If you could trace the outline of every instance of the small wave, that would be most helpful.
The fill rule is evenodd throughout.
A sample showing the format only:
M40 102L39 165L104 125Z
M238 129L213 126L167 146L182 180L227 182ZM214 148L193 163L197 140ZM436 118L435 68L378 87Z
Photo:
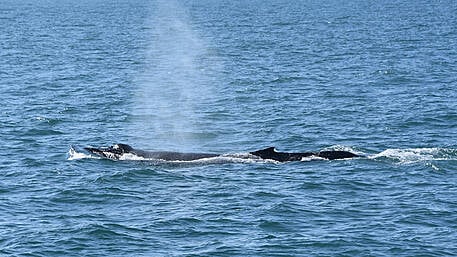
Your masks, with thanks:
M33 118L35 119L35 120L40 122L47 123L51 125L55 125L61 121L58 119L45 117L43 116L37 116Z
M368 158L373 159L381 159L386 158L398 162L402 164L407 164L428 161L440 161L457 160L457 149L439 148L411 148L407 149L388 149L382 152L368 157Z

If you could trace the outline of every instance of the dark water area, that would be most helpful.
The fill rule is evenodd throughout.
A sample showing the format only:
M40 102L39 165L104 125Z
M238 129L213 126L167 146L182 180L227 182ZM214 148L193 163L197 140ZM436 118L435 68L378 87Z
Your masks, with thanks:
M104 1L5 0L0 3L0 143L0 256L454 256L457 252L455 241L457 237L457 92L457 4L453 1L267 1ZM349 150L364 156L360 158L329 161L318 160L286 163L230 158L192 162L110 161L70 151L70 146L107 146L116 143L126 143L141 149L242 155L272 145L283 151Z

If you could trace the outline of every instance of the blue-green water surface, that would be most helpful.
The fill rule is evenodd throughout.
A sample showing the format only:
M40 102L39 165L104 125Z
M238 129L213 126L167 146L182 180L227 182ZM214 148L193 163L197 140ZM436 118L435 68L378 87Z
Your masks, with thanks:
M0 8L0 256L453 256L457 254L457 28L457 5L455 1L344 1L334 0L316 1L132 0L107 1L1 0ZM361 159L283 163L226 158L214 161L184 162L110 161L70 152L70 146L105 146L122 142L142 149L242 154L273 145L283 151L317 151L321 149L345 149L361 154Z

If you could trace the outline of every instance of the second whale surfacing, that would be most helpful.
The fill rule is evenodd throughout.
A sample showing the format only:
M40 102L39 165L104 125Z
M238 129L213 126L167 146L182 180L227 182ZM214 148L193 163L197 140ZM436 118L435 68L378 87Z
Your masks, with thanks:
M104 158L115 160L123 159L128 154L148 160L179 161L192 161L222 156L226 155L207 153L187 153L167 151L148 151L136 149L126 144L116 144L112 146L96 148L90 147L83 148L91 153ZM272 160L280 162L300 161L304 158L311 157L315 157L319 159L333 160L360 157L360 156L351 152L334 150L315 152L299 152L295 153L283 152L279 152L273 147L269 147L267 148L249 153L254 158L258 158L266 160Z
M341 159L345 159L359 157L359 155L353 153L348 151L334 150L323 151L317 152L297 152L299 153L280 152L276 151L275 147L270 147L265 149L253 152L250 152L250 154L257 156L263 159L269 159L281 162L294 161L300 161L304 158L311 157L316 157L329 160Z

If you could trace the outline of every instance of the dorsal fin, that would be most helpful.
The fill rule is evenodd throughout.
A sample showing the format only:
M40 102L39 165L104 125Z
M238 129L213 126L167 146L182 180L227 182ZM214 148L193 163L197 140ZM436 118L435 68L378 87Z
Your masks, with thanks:
M266 152L274 152L272 153L276 152L276 148L274 147L270 147L266 148L262 150L259 151Z
M276 153L276 151L275 147L267 147L267 148L259 150L252 152L250 153L258 156L263 156L263 155Z

